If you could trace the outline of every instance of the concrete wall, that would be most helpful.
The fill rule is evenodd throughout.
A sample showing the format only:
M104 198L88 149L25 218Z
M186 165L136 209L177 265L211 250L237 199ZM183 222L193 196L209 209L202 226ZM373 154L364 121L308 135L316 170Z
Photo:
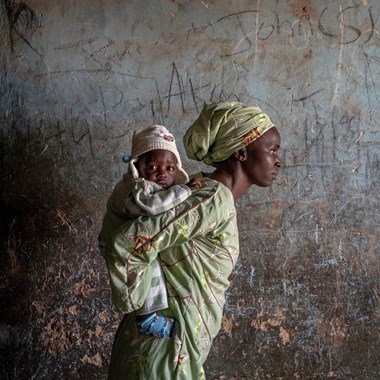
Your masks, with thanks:
M130 136L135 129L157 123L168 125L179 141L206 101L235 99L262 107L278 125L283 137L282 155L286 163L277 182L269 189L252 188L238 203L241 237L241 256L232 278L222 327L206 365L208 379L340 379L371 380L380 379L379 206L380 144L380 5L377 0L305 1L130 0L86 1L0 0L0 95L2 195L1 204L2 244L0 282L0 379L105 379L113 336L121 317L112 308L106 268L97 251L96 238L108 194L126 169L119 157L130 151ZM200 167L186 159L180 143L186 169L192 173Z

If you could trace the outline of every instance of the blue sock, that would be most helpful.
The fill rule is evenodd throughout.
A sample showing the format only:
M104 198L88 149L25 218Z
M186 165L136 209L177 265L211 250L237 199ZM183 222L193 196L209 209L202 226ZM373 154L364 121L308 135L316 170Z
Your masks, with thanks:
M175 336L177 332L178 328L178 323L175 319L161 316L155 312L144 316L137 316L137 323L139 330L142 334L152 335L160 338L171 337Z

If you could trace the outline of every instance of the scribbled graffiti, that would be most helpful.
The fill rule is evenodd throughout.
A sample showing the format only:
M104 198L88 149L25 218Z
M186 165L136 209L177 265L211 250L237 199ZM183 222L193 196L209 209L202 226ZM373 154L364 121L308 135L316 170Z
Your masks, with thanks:
M325 7L318 15L316 10L311 7L307 8L303 7L301 12L296 12L296 16L293 20L288 18L283 14L274 10L267 13L260 10L248 10L232 13L224 16L214 21L208 25L193 26L188 32L188 38L195 33L201 33L208 29L220 23L228 30L227 23L236 27L243 35L236 44L234 54L242 53L253 47L256 40L265 41L286 34L296 47L304 47L310 44L310 38L317 33L321 33L324 37L336 39L339 44L345 45L354 43L360 39L363 44L367 44L371 39L375 38L377 32L376 25L378 18L373 13L373 9L370 5L361 19L358 26L351 21L347 21L351 16L356 15L359 6L348 6L337 10L334 6ZM253 30L246 26L254 23L256 16L258 23ZM331 20L331 13L335 14L336 24L332 25L329 20ZM245 44L246 46L239 51L239 47ZM329 19L325 16L329 13ZM366 21L363 25L363 19ZM299 44L303 41L302 45Z
M166 124L176 135L183 153L181 137L207 101L232 100L257 104L272 116L281 133L283 166L277 181L270 189L253 188L237 202L241 251L228 292L221 333L216 339L205 370L209 379L378 379L380 361L378 327L380 311L378 238L380 169L379 138L379 4L375 1L240 1L232 2L200 1L102 2L58 1L0 0L0 33L1 124L0 147L3 195L0 204L2 240L0 305L2 312L0 324L0 378L37 379L63 378L104 379L113 339L120 317L112 308L105 264L97 249L97 237L108 194L127 169L120 157L129 151L133 130L152 123ZM184 156L183 164L193 174L199 165Z
M26 44L34 49L31 45L28 36L34 33L40 25L40 17L37 12L36 12L24 2L15 0L1 0L0 6L1 12L0 22L3 26L5 42L5 45L8 45L13 52L17 38L23 40Z

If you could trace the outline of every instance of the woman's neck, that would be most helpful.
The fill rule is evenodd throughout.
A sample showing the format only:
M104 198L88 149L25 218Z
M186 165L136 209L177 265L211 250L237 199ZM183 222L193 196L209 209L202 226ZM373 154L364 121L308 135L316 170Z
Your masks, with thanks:
M235 201L242 195L246 192L250 185L247 180L242 171L241 171L239 165L233 169L231 168L218 168L212 173L206 175L210 178L216 180L222 183L230 189Z

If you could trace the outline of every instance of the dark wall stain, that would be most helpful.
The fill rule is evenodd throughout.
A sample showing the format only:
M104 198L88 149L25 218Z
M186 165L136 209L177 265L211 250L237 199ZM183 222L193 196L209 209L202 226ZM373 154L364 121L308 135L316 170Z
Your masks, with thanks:
M105 379L114 335L121 317L112 308L106 267L98 251L97 238L107 197L125 170L120 157L129 152L132 133L135 129L155 123L167 124L179 141L206 101L235 100L256 104L268 112L282 133L284 166L277 182L269 189L252 188L238 203L241 254L231 279L221 330L206 363L207 379L318 379L377 380L380 375L379 337L380 305L379 270L379 203L380 168L379 153L378 38L380 8L378 2L246 1L146 2L93 1L90 9L85 2L59 2L0 0L0 123L1 211L0 296L0 379ZM184 166L190 173L199 170L199 166L183 157Z

